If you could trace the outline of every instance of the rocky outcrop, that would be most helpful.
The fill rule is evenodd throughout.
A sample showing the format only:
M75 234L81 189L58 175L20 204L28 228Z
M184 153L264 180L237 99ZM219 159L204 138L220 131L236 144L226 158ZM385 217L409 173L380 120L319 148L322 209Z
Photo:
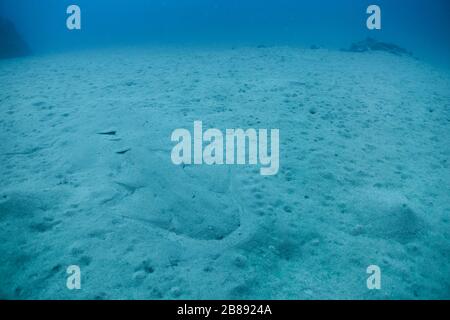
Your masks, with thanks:
M366 39L352 44L349 49L344 51L357 52L380 51L384 51L392 54L399 55L412 55L412 53L405 49L394 44L382 42L376 40L372 38L368 37Z
M19 34L15 28L14 24L10 21L4 18L0 17L0 59L10 58L24 56L30 54L30 49L26 43Z

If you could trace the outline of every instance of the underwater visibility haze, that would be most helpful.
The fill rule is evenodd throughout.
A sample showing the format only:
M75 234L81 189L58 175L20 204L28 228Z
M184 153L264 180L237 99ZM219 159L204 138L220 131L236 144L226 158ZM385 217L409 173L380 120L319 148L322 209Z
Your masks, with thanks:
M354 1L308 0L72 0L0 0L0 299L450 299L450 2L443 0ZM380 14L371 20L374 12L366 9L375 4ZM379 27L368 28L376 20Z

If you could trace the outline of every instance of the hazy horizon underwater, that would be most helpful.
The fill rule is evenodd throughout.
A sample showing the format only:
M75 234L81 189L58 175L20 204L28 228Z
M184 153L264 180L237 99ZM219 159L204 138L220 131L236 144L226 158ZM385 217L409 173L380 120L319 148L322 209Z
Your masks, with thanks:
M0 0L0 299L291 299L450 299L450 3L443 0L356 1L232 0L108 0Z

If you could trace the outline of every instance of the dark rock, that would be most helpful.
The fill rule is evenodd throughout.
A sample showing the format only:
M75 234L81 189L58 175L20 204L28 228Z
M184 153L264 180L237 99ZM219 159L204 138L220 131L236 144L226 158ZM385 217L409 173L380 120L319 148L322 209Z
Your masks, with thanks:
M365 39L365 40L353 43L350 48L344 51L357 52L380 51L382 51L401 56L402 55L412 55L412 53L403 48L391 43L381 42L369 37Z
M0 17L0 59L11 58L25 56L30 54L30 50L28 46L18 33L15 28L14 24L10 21L4 18Z
M96 134L103 135L116 135L116 131L114 130L109 130L111 131L105 131L99 132Z
M131 148L126 148L128 149L124 149L122 150L116 151L116 154L124 154L131 150Z

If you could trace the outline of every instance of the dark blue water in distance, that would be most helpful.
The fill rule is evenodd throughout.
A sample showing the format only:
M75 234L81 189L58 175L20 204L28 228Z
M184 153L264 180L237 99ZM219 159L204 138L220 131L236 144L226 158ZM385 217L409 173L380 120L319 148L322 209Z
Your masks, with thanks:
M390 41L423 55L430 55L445 60L450 51L450 3L445 0L426 1L422 0L375 1L357 0L319 0L315 1L293 0L154 0L150 1L142 0L86 0L70 1L48 0L37 1L31 0L0 0L0 14L11 19L34 51L41 52L109 44L108 45L128 43L159 43L217 45L260 44L281 45L286 44L303 46L316 45L334 48L346 47L352 42L370 36L386 41ZM70 32L65 28L66 8L73 3L80 5L82 12L82 32ZM365 27L366 15L365 10L369 4L378 4L382 9L382 29L378 31L370 31Z

